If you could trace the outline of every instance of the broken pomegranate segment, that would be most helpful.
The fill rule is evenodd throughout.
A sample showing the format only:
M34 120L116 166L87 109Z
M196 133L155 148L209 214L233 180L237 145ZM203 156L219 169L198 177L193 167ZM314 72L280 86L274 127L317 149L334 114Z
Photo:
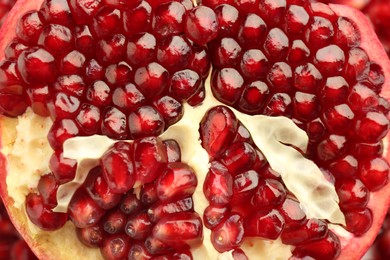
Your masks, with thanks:
M270 1L204 0L196 4L190 1L47 0L43 1L19 0L0 32L0 99L2 146L0 191L13 220L40 258L60 258L68 254L64 248L72 248L72 256L88 259L151 259L248 259L261 257L267 259L352 259L361 257L374 239L389 205L389 171L387 137L389 129L389 91L390 63L368 23L359 12L342 6L314 4L304 0Z

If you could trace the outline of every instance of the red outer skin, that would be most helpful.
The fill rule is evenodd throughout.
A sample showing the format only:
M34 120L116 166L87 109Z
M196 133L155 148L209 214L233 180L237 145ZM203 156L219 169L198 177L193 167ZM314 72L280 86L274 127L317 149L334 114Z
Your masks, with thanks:
M342 251L338 259L344 260L359 259L362 257L373 242L381 227L384 218L390 203L390 183L379 191L371 194L371 199L368 205L369 208L373 209L374 215L373 225L367 233L360 237L341 237ZM365 37L362 40L362 47L368 52L370 59L375 61L381 65L386 75L390 76L390 62L366 17L360 12L352 8L344 6L331 4L331 8L338 14L350 18L355 21L360 21L358 26ZM14 29L9 30L8 28L14 28L18 18L17 15L26 11L39 9L43 0L18 0L8 17L0 31L0 35L4 36L0 39L0 61L4 56L3 51L7 44L3 39L11 39L15 31ZM15 217L16 210L11 207L6 209L11 213L14 213L11 218L14 224L24 237L27 242L37 256L41 259L56 259L39 244L27 233L22 221ZM7 166L7 160L4 155L0 153L0 194L6 206L12 205L13 201L8 195L6 186ZM382 94L386 99L390 100L390 78L387 77ZM390 161L390 150L389 143L390 133L385 138L386 144L384 153L387 160ZM0 114L0 137L3 130L4 118ZM385 206L379 209L374 206L379 204ZM1 137L0 139L0 149L1 147Z

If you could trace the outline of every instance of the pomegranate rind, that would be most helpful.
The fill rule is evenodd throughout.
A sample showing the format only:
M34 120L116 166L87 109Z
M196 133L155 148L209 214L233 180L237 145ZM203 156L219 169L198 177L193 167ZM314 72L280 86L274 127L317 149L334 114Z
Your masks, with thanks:
M369 231L360 237L356 237L351 234L344 236L339 235L341 241L342 247L341 253L338 259L361 259L375 239L381 227L386 214L390 205L390 183L378 191L372 192L370 196L370 200L367 206L369 208L374 212L373 217L373 223ZM366 51L369 56L371 61L375 61L381 66L386 77L381 94L385 99L390 100L390 61L387 57L387 55L375 33L369 21L363 13L353 8L342 5L330 4L331 9L338 15L346 17L354 21L361 32L362 37L361 47ZM388 161L390 161L390 133L388 133L384 140L385 147L383 156Z

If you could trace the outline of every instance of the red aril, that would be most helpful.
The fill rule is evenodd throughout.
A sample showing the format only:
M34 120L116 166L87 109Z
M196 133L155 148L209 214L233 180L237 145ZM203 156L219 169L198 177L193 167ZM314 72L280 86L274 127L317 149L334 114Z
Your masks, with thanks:
M258 243L274 244L282 258L349 259L362 257L378 231L388 206L389 170L386 139L389 128L388 80L390 68L376 37L360 13L342 6L313 5L303 0L273 1L204 1L195 8L187 1L135 1L130 4L119 1L48 0L37 3L27 0L19 0L0 33L0 88L3 156L1 162L4 177L0 181L2 196L18 229L41 258L59 258L67 246L54 247L65 236L73 255L82 258L127 258L129 254L165 259L198 258L233 253L239 259L252 258L251 248L259 249ZM331 196L315 179L308 181L306 165L300 167L300 175L289 179L277 166L293 169L302 158L315 166L322 178L319 183L334 190L334 203L345 221L324 220L304 204L307 198L326 212ZM53 211L54 200L51 194L57 187L40 175L49 173L48 160L51 156L50 169L59 185L56 200L59 212ZM34 213L32 203L27 203L30 218L21 210L30 196L42 197ZM272 158L283 158L288 151L298 153L294 160L275 163ZM277 120L287 120L296 127L294 135ZM309 141L302 145L288 139L299 141L298 133L307 133ZM63 216L56 226L44 226L42 216L48 225L54 222L50 217ZM53 232L42 232L30 222L47 229L63 227ZM258 145L262 139L279 141L269 145ZM293 189L306 181L312 189ZM24 26L30 21L38 21L35 28ZM206 81L211 62L213 66L210 81ZM268 149L281 148L272 157ZM75 141L84 147L70 147ZM32 16L19 20L28 11ZM283 128L275 134L271 127ZM271 120L259 126L261 119ZM303 240L294 240L294 233ZM262 257L269 258L265 249Z

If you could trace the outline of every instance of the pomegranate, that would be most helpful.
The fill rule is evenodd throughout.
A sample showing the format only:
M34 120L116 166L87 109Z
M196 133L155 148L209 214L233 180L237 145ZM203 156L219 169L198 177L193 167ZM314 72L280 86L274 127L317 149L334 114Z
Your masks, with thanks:
M378 39L363 14L351 8L339 5L314 4L304 0L272 1L204 0L194 4L190 1L47 0L43 1L19 0L0 31L0 98L2 144L0 192L15 225L40 259L62 259L76 256L83 259L249 259L261 257L267 259L360 259L372 243L381 226L390 202L388 151L390 64Z

